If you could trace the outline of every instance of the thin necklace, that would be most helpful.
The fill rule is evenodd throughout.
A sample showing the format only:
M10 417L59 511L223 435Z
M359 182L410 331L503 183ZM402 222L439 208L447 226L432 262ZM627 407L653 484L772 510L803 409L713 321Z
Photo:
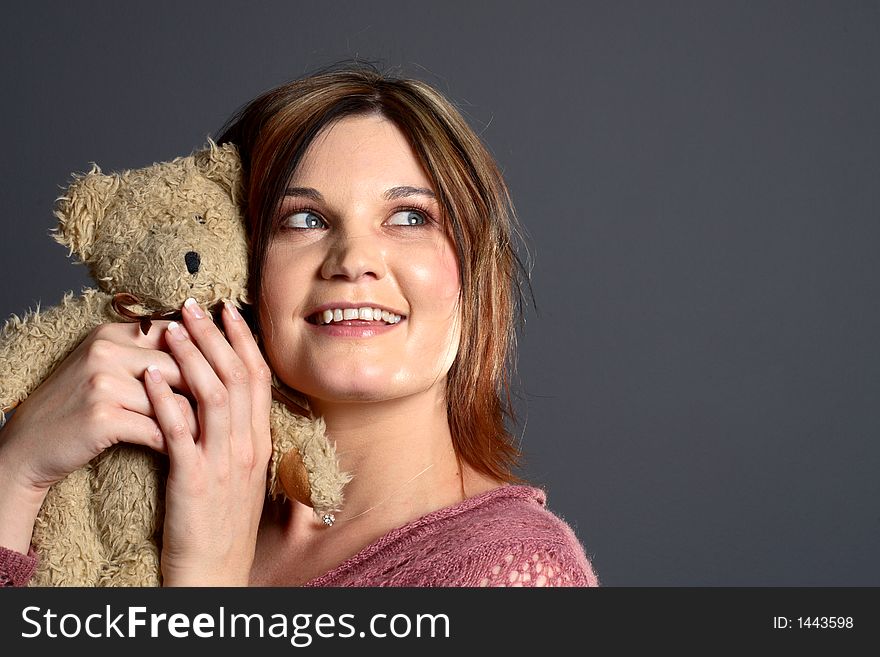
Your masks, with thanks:
M370 507L364 511L349 518L344 518L338 522L347 522L355 519L384 504L392 498L399 491L434 466L434 463L432 463L395 489L390 495L380 502ZM323 523L328 526L333 526L336 521L335 516L331 513L327 513L322 516Z

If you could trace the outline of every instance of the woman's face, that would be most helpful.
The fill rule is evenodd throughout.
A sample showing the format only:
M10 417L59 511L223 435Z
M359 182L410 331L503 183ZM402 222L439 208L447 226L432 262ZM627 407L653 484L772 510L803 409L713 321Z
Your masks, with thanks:
M280 227L269 246L264 272L260 318L267 357L275 373L285 384L307 395L314 404L323 401L373 401L398 398L441 386L445 391L446 375L457 353L460 334L458 298L460 289L458 265L453 244L440 225L439 207L432 186L403 133L389 120L374 115L349 117L332 124L314 139L290 182L279 215Z

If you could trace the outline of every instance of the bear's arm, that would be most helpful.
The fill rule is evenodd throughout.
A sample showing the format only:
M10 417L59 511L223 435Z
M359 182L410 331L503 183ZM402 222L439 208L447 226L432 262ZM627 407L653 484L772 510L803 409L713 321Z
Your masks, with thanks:
M109 314L109 295L93 289L87 289L80 295L66 294L60 304L44 310L37 309L29 312L22 318L13 315L0 330L0 410L8 411L20 403L51 374L55 368L88 334L98 324L111 320Z

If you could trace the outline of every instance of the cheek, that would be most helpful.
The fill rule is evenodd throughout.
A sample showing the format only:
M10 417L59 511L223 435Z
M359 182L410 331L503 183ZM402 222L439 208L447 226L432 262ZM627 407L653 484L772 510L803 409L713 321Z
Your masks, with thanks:
M412 307L415 318L413 329L418 339L412 344L417 351L412 354L414 362L419 362L431 379L448 371L457 356L461 337L460 272L454 248L450 245L431 251L431 257L414 258L407 274L411 283L412 299L419 302Z
M409 280L418 287L419 298L422 300L423 308L436 313L451 312L457 301L460 293L460 275L457 259L453 248L447 244L431 252L429 257L411 259L409 267Z
M272 346L284 349L285 345L278 345L279 341L284 341L282 328L287 327L294 316L302 297L304 286L295 284L299 280L303 280L304 273L297 266L282 266L285 260L285 254L276 252L270 247L263 270L260 289L258 314L260 329L268 353L272 351Z

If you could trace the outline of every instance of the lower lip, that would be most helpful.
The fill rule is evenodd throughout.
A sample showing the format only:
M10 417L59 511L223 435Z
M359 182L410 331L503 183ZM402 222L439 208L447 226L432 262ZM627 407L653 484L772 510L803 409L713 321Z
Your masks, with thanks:
M334 323L317 325L306 322L309 326L320 334L333 337L367 338L386 333L394 329L406 320L402 319L394 324L377 324L364 322L360 324L355 323L349 324L338 324Z

